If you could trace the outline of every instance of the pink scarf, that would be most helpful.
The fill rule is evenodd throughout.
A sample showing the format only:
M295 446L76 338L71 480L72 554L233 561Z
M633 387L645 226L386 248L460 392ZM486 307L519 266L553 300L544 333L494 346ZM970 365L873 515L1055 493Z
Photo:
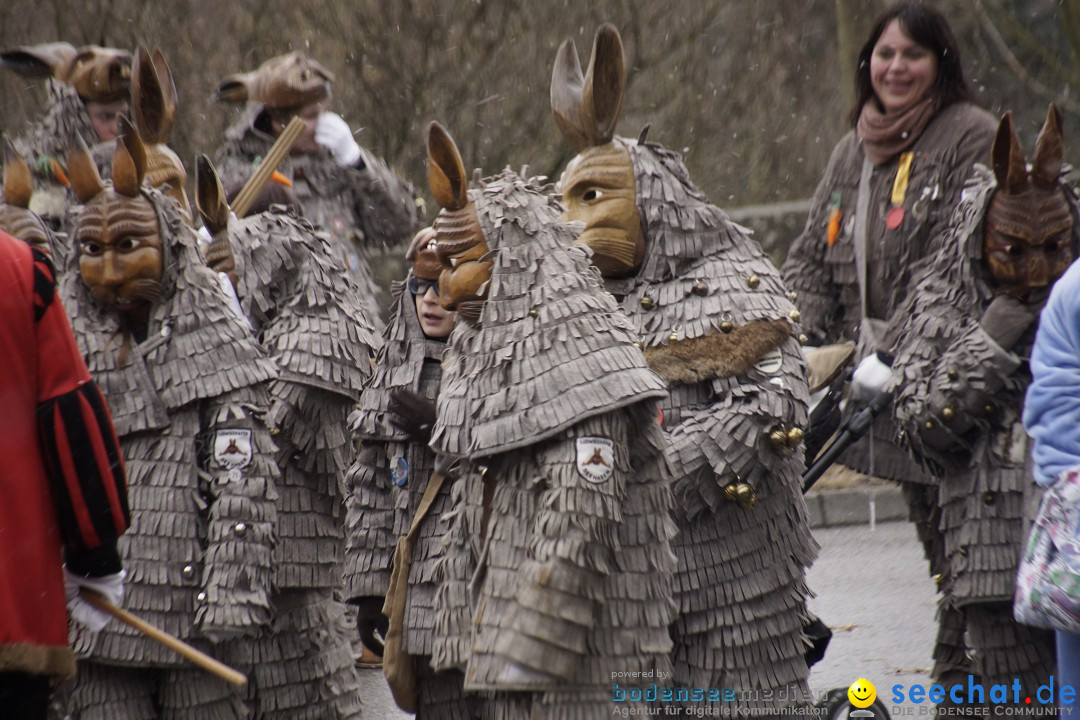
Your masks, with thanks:
M883 164L911 145L918 139L928 123L938 110L937 98L931 94L896 112L886 113L881 112L876 101L872 99L863 104L856 128L857 135L863 143L864 151L874 166Z

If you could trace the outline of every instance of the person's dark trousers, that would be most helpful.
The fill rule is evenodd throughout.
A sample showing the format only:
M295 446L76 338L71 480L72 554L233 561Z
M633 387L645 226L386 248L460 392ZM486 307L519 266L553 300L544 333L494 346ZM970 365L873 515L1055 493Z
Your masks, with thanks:
M36 675L20 672L0 672L0 715L7 720L45 720L50 692L49 678L44 675Z

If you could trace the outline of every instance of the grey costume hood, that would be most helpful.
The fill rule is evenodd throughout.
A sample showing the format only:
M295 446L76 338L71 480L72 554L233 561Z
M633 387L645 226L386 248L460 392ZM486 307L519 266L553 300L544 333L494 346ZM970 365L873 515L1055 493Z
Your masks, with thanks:
M637 335L610 295L604 292L598 272L590 266L587 249L572 246L578 230L558 220L562 211L553 197L542 194L540 185L506 170L471 193L484 235L493 252L494 263L488 296L478 326L458 322L444 360L444 375L432 445L448 455L479 458L534 444L584 419L646 399L666 397L665 384L647 366L635 345Z

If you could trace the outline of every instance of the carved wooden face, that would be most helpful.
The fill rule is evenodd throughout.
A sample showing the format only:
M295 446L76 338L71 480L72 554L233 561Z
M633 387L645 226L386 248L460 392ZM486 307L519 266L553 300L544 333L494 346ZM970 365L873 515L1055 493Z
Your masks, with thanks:
M1046 190L1033 184L1016 193L1000 187L991 200L984 223L984 256L998 292L1012 295L1023 301L1030 293L1047 287L1062 275L1074 259L1072 240L1073 220L1061 185Z
M117 194L110 189L101 193L83 209L75 233L80 274L96 302L132 319L145 320L150 308L159 299L164 268L163 246L155 210L150 201L143 196L131 197Z
M487 294L494 261L486 258L490 251L477 217L475 205L470 201L466 206L457 210L442 209L434 222L437 244L437 254L443 267L439 279L439 304L447 310L454 311L471 322L478 322Z
M645 242L641 221L635 202L636 187L632 163L628 150L624 146L609 142L603 146L588 148L571 161L561 181L565 211L564 220L583 222L586 227L576 242L590 247L594 253L592 261L604 277L615 278L632 274L639 268L644 258Z
M997 187L987 210L984 225L984 255L996 292L1025 300L1034 294L1039 295L1067 270L1075 255L1072 238L1074 220L1060 178L1064 151L1060 112L1051 104L1043 127L1039 134L1030 166L1026 161L1009 111L1002 117L991 153Z

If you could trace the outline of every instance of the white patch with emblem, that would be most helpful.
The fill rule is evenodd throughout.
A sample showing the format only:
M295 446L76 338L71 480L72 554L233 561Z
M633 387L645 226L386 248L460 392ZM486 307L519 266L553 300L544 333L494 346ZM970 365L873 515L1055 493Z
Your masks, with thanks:
M243 429L223 429L216 432L214 444L214 458L217 463L226 468L233 469L240 469L249 465L253 456L251 439L252 435L251 430Z
M775 374L779 371L782 366L783 358L782 352L778 349L774 349L763 356L754 366L759 372L770 375Z
M614 444L612 440L602 437L576 437L577 469L582 477L589 482L598 484L604 482L611 477L614 467Z

